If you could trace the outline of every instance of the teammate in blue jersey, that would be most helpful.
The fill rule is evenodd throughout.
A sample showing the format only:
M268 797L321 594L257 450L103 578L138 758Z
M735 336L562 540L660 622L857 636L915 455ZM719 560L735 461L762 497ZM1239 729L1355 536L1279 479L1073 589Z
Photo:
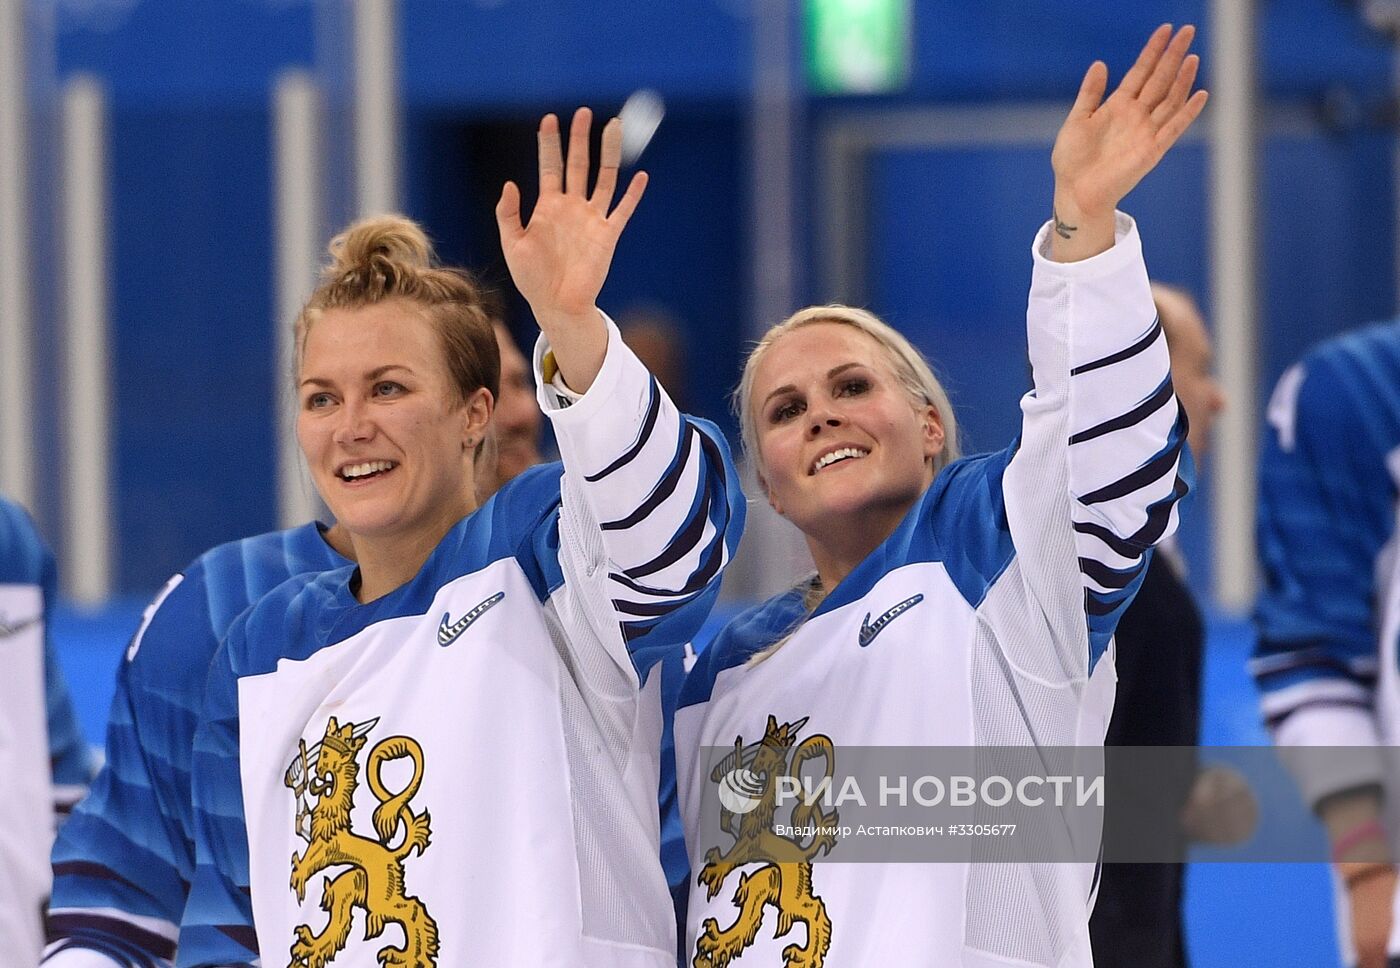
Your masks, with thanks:
M211 659L231 623L246 607L293 575L345 567L353 550L342 528L310 525L225 544L205 554L172 579L148 607L119 671L106 740L106 762L88 795L61 831L53 852L53 889L45 964L49 968L105 968L170 963L196 858L189 776L192 744ZM500 394L496 414L496 470L488 491L539 462L538 435L540 420L528 364L499 320L493 326L501 359Z
M38 958L43 936L42 909L51 885L46 857L57 819L66 815L91 778L92 760L77 723L66 685L57 664L48 631L49 615L57 594L55 562L24 510L0 497L0 644L5 658L5 674L0 679L0 803L0 929L9 957L31 964Z
M1174 529L1186 482L1180 462L1184 432L1134 223L1114 208L1200 114L1206 94L1191 94L1198 61L1186 54L1194 31L1162 26L1107 101L1105 65L1092 65L1054 147L1054 217L1035 240L1027 326L1035 389L1024 398L1021 438L1005 451L956 461L954 414L928 366L903 337L865 311L831 306L804 310L768 332L750 357L737 395L745 438L771 505L803 532L817 568L813 580L740 616L704 651L684 684L674 726L681 809L692 871L686 951L695 968L741 963L747 968L917 964L1078 968L1092 964L1087 921L1096 877L1094 863L840 863L861 845L843 842L835 807L779 804L779 778L839 769L856 747L1094 746L1102 743L1114 693L1112 632L1142 579L1151 546ZM723 809L701 816L718 785ZM705 749L728 748L731 756L715 764Z
M169 582L147 608L121 665L106 736L106 762L91 791L62 830L52 853L54 883L48 928L51 941L44 963L52 968L165 965L173 961L180 919L194 868L194 836L189 779L192 744L210 662L227 628L251 603L296 574L334 569L348 564L348 536L309 524L221 545L203 555Z
M542 405L553 423L564 463L529 470L474 508L475 457L490 423L497 378L494 344L473 283L436 265L421 230L396 216L359 222L331 244L334 261L298 323L299 438L319 491L351 536L359 566L288 581L235 621L213 663L195 748L193 781L198 865L180 933L179 965L246 965L289 957L294 965L537 965L662 966L674 963L674 921L661 868L656 800L662 719L658 677L646 675L660 654L691 637L707 612L742 521L742 500L723 441L713 429L681 415L594 306L617 241L646 184L639 175L613 209L622 136L618 121L604 127L598 185L587 194L589 114L576 114L565 161L557 119L547 116L540 129L541 193L527 228L521 225L519 190L508 184L497 210L507 266L544 332L534 358Z
M1400 472L1400 321L1371 326L1323 343L1282 375L1272 396L1259 474L1258 543L1266 584L1255 610L1257 641L1251 669L1261 693L1262 712L1280 747L1350 747L1348 755L1294 753L1286 757L1306 798L1327 826L1336 863L1339 933L1346 963L1373 968L1400 954L1400 922L1392 915L1396 896L1395 846L1400 826L1400 798L1393 749L1400 738L1400 689L1396 685L1400 582L1396 566L1396 505Z

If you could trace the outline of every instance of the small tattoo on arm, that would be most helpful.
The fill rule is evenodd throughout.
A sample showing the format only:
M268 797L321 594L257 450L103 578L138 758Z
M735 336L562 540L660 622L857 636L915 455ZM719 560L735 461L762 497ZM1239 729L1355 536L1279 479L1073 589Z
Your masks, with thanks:
M1079 227L1070 225L1060 219L1057 212L1052 208L1052 217L1056 233L1062 238L1067 240L1071 239L1073 233L1077 231Z

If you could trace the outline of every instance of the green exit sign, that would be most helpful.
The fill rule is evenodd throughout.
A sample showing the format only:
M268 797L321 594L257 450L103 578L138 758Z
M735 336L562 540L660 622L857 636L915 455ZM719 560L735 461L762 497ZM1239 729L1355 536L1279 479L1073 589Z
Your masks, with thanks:
M909 74L912 20L912 0L805 0L807 68L812 87L820 93L881 93L898 89L906 83Z

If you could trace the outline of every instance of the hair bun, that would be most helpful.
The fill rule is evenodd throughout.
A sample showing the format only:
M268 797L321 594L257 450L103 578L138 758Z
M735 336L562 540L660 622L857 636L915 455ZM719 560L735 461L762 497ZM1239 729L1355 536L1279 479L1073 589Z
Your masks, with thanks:
M427 236L416 223L400 215L378 215L359 220L331 240L328 250L332 260L325 273L327 280L356 277L372 284L368 288L382 290L392 288L395 279L405 270L413 271L431 268L435 263L435 254Z

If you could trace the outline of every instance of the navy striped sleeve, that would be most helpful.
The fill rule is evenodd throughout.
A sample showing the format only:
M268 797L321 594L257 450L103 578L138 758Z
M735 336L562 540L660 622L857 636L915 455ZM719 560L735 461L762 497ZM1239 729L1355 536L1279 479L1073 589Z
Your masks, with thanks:
M608 568L608 599L633 657L643 645L684 644L699 630L717 595L721 572L734 553L741 535L745 504L727 442L711 423L681 414L662 388L625 344L609 319L609 344L603 367L585 395L572 394L557 380L552 384L541 383L540 402L555 427L565 467L561 528L573 528L573 537L585 547L598 537ZM567 512L570 501L586 503L588 513L579 519ZM537 374L543 374L544 341L536 349Z
M1078 571L1090 671L1106 651L1118 621L1143 581L1152 547L1174 531L1192 478L1190 455L1185 450L1186 418L1173 392L1165 335L1154 309L1136 228L1129 217L1119 214L1115 247L1093 258L1072 264L1055 264L1044 255L1048 226L1037 238L1034 254L1036 266L1028 308L1028 339L1036 389L1023 400L1023 439L1007 477L1012 481L1008 504L1018 556L1034 570L1032 585L1043 585L1042 602L1058 602L1071 593L1058 576L1070 568ZM1055 523L1067 511L1072 532L1067 538ZM1067 508L1062 508L1060 494L1067 492Z

